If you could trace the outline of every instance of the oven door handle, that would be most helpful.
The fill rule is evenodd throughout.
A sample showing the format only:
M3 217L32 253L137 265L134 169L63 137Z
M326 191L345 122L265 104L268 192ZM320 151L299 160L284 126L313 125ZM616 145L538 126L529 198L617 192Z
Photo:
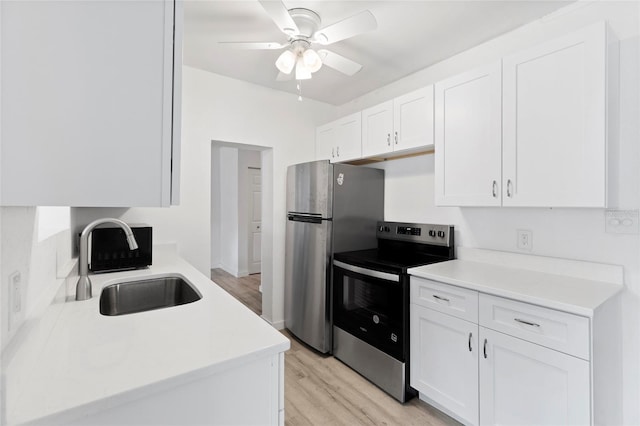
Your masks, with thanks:
M395 282L400 282L400 275L390 273L377 271L348 264L337 260L333 260L333 265L349 271L372 277Z

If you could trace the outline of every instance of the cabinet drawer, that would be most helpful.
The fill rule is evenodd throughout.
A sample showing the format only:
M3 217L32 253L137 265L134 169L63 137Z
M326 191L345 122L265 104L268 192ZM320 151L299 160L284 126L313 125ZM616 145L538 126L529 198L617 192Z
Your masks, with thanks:
M421 306L433 309L472 322L477 323L478 319L478 292L417 277L411 277L411 285L410 296L411 302Z
M589 337L590 326L588 318L575 315L555 310L499 297L481 294L479 298L479 325L498 331L587 360L590 360Z

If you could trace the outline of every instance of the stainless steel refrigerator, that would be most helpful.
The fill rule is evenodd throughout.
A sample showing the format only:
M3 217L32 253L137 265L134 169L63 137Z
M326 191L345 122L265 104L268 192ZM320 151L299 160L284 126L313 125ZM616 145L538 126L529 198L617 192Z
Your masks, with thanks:
M285 271L285 327L299 339L323 353L330 352L332 347L331 302L332 253L337 252L376 248L376 222L383 219L384 199L384 171L368 167L332 164L328 161L316 161L290 166L287 171L287 213Z

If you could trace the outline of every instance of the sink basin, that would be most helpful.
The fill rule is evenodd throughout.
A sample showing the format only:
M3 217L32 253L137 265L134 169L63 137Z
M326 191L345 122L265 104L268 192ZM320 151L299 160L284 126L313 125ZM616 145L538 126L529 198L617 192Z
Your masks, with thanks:
M113 284L103 288L100 298L100 314L108 316L116 316L165 308L194 302L202 298L201 294L187 281L181 277L175 276L147 279Z

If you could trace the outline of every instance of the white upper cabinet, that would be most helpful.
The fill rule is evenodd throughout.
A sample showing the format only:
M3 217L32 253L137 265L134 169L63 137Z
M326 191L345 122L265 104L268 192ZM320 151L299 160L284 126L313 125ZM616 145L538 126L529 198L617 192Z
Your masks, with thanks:
M578 32L505 58L503 62L503 183L504 190L503 206L606 207L606 102L607 70L606 27L603 22Z
M470 206L499 206L501 202L500 182L501 177L501 66L499 62L441 81L435 85L435 193L437 205Z
M316 129L316 160L328 159L332 162L343 162L361 158L362 154L361 137L361 113L358 112L321 126Z
M431 85L362 111L362 156L366 157L395 152L403 151L433 145L433 117L434 111L433 86Z
M366 109L362 111L362 149L364 157L390 152L392 152L394 147L393 136L393 101L388 101L379 105Z
M48 205L129 207L134 206L167 206L177 201L180 134L182 20L181 1L158 1L73 2L67 1L27 2L1 2L1 33L2 143L0 160L1 180L0 203L4 205Z
M614 76L608 69L609 58L616 46L609 41L605 23L599 23L569 35L503 58L501 67L496 64L436 83L436 205L462 206L593 207L607 207L607 112L608 88Z

